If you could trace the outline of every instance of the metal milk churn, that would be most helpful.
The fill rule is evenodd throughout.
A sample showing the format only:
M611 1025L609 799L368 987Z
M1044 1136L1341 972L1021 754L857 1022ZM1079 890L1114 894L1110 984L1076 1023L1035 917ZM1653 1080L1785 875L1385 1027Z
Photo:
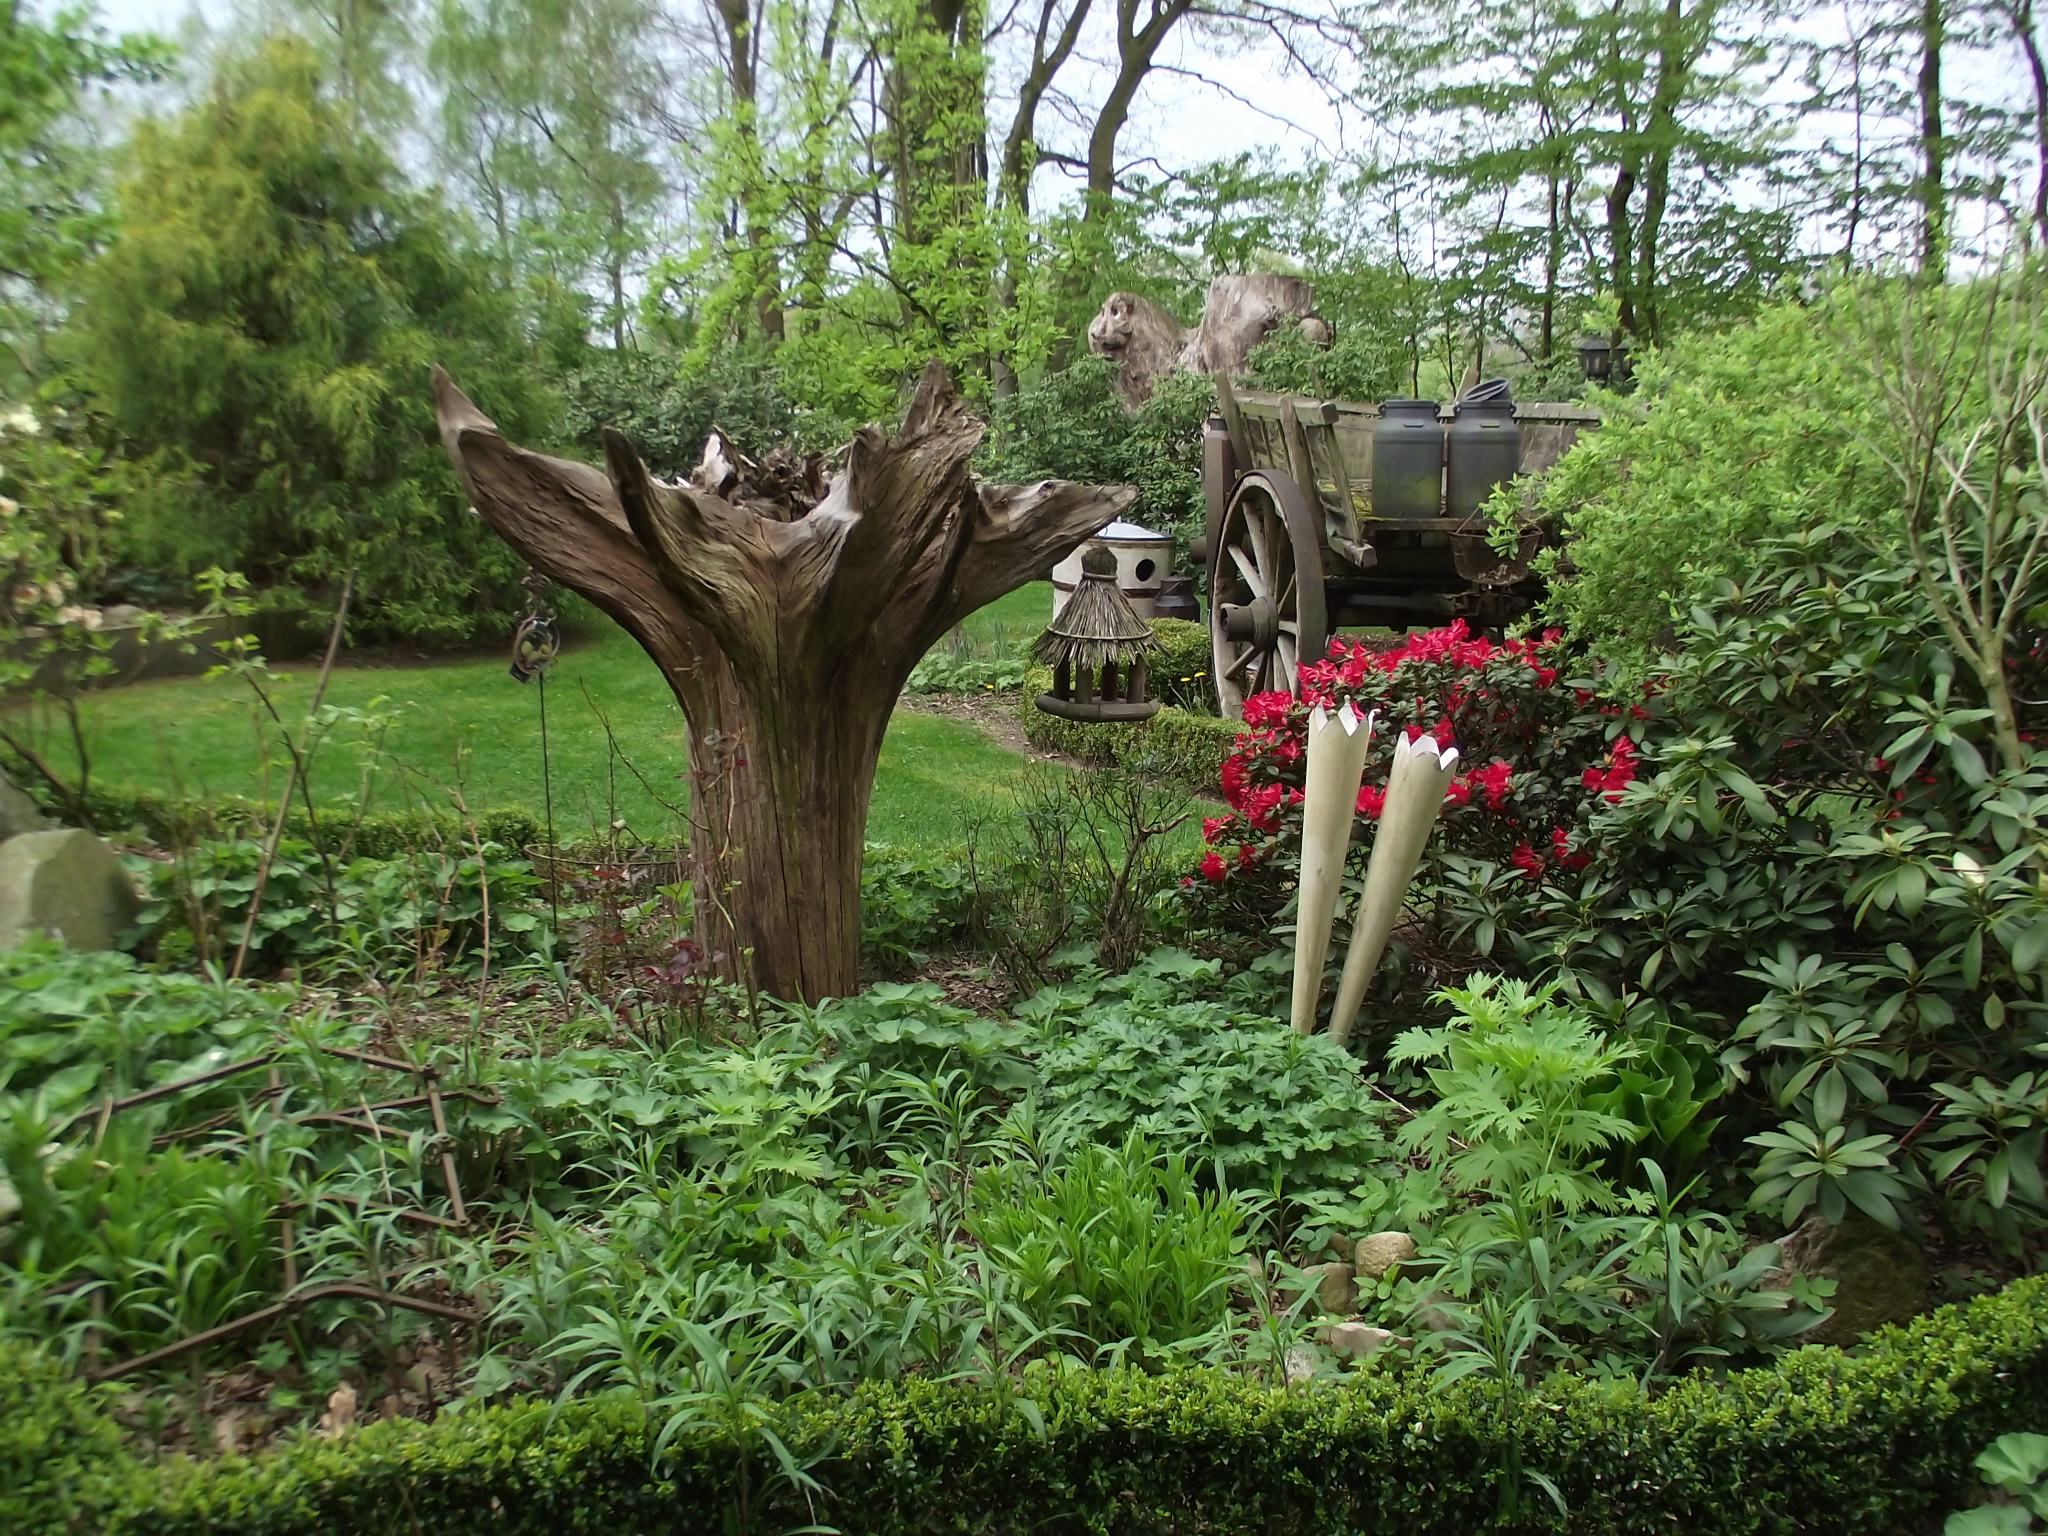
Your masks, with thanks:
M1436 402L1430 400L1394 399L1382 402L1372 441L1371 501L1374 518L1408 520L1439 516L1445 441Z
M1497 378L1475 386L1456 403L1447 434L1447 473L1446 516L1467 519L1480 508L1496 486L1509 481L1520 468L1521 430L1514 417L1508 382Z

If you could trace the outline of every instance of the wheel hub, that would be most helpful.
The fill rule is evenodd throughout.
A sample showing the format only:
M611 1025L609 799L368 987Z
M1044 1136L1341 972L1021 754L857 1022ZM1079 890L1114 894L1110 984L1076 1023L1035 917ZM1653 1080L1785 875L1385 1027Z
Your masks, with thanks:
M1233 641L1248 642L1262 650L1273 646L1279 633L1278 624L1279 614L1276 606L1269 598L1255 598L1252 602L1241 605L1225 605L1222 610L1222 622L1226 633Z

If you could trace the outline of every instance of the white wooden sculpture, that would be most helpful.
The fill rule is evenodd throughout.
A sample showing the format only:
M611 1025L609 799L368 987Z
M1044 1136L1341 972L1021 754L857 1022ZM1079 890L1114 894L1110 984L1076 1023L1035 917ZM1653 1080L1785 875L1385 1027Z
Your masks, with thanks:
M1310 715L1307 733L1301 865L1297 904L1297 925L1291 1025L1305 1035L1314 1029L1323 972L1342 883L1346 853L1374 719L1370 714L1360 717L1348 700L1333 714L1318 706Z
M1455 747L1439 748L1433 737L1424 736L1395 743L1391 772L1331 1022L1331 1036L1338 1044L1346 1043L1364 995L1378 965L1441 808L1459 754Z

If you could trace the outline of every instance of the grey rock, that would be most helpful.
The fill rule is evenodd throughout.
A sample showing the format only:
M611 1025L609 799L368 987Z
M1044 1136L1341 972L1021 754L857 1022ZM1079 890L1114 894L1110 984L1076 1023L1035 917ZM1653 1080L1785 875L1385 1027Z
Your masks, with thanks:
M1316 1356L1312 1347L1297 1343L1287 1349L1283 1358L1283 1367L1286 1380L1291 1385L1305 1383L1313 1379L1316 1371Z
M1389 1330L1361 1323L1346 1322L1327 1326L1319 1331L1319 1339L1337 1355L1364 1362L1398 1337Z
M0 774L0 842L25 833L47 830L52 824L28 795L9 780L4 774Z
M1910 1238L1859 1215L1835 1226L1815 1215L1778 1244L1781 1268L1765 1278L1765 1285L1785 1285L1793 1274L1834 1279L1837 1288L1828 1303L1834 1311L1824 1322L1801 1336L1801 1342L1846 1344L1885 1324L1907 1321L1925 1308L1928 1282L1922 1252Z
M73 950L109 950L136 918L137 897L113 850L98 837L79 829L28 832L0 844L0 948L11 948L38 934L54 934Z
M1342 1316L1354 1310L1357 1300L1357 1288L1351 1264L1338 1261L1308 1267L1303 1273L1314 1285L1320 1307L1325 1312Z
M1356 1273L1360 1278L1377 1280L1399 1265L1416 1258L1418 1253L1417 1245L1411 1236L1405 1232L1389 1231L1358 1238L1354 1251Z

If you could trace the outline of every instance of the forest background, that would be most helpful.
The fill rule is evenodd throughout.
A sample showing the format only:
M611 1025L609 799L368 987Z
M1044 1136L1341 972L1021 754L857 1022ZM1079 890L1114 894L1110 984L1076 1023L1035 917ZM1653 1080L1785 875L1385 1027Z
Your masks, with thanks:
M516 560L469 515L437 448L426 368L441 360L516 439L590 452L600 423L619 425L662 473L690 465L715 418L746 449L831 447L861 421L892 417L905 382L935 355L993 418L987 472L1138 483L1143 518L1185 528L1196 514L1193 451L1208 386L1192 379L1128 416L1084 338L1109 291L1143 292L1191 321L1214 274L1275 269L1310 276L1337 340L1322 352L1283 332L1253 360L1259 383L1352 398L1451 393L1483 374L1509 374L1523 399L1573 394L1582 331L1645 348L1810 297L1845 268L1969 273L1991 252L2048 238L2048 82L2032 0L1612 0L1401 0L1372 7L1245 0L704 0L276 0L187 22L177 45L5 0L0 35L0 562L12 563L0 623L32 624L114 603L194 605L205 571L238 571L266 602L328 610L352 571L351 639L454 642L497 631L524 603ZM1217 121L1270 125L1219 155Z

